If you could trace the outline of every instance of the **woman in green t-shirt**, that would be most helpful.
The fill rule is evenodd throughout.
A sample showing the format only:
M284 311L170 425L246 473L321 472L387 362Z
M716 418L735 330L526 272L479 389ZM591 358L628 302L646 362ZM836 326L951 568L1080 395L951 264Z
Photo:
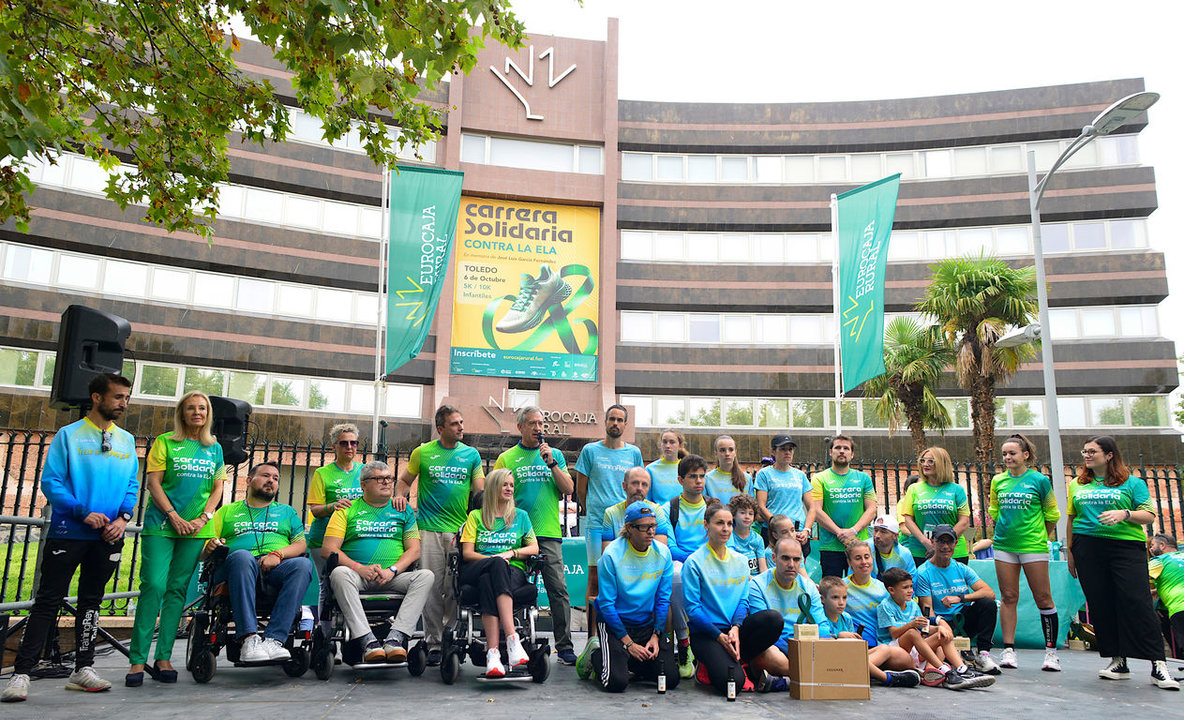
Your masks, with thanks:
M153 678L166 683L177 682L177 673L170 661L187 589L205 541L212 536L213 527L207 525L221 500L226 471L221 447L211 433L213 415L209 399L204 393L194 391L185 394L177 403L174 415L174 432L157 436L149 452L146 464L145 486L151 498L144 511L141 544L140 594L136 609L129 654L131 665L124 682L129 688L142 685L148 652L158 615L160 630L156 645Z
M965 489L955 482L953 463L947 451L939 447L929 447L918 458L923 482L917 482L908 487L898 505L898 513L902 520L902 526L908 530L904 543L914 557L915 565L919 568L934 551L934 544L927 532L940 525L950 525L959 536L953 558L964 564L968 563L969 550L963 534L970 524L970 511Z
M461 531L460 543L462 560L460 571L461 584L478 587L487 652L486 677L500 677L506 674L501 660L499 628L505 632L509 666L527 664L528 658L515 628L512 593L527 582L524 560L540 550L527 512L516 511L514 499L515 480L511 470L500 468L492 471L485 481L482 509L470 512Z
M1168 671L1157 615L1153 608L1150 592L1145 526L1153 522L1155 515L1146 482L1130 473L1113 438L1106 436L1096 436L1087 441L1082 450L1083 466L1076 480L1070 484L1068 503L1069 524L1067 533L1068 565L1071 574L1079 579L1086 598L1100 654L1111 659L1109 665L1098 673L1100 678L1118 680L1130 678L1127 657L1152 661L1151 679L1159 688L1177 690L1181 687Z

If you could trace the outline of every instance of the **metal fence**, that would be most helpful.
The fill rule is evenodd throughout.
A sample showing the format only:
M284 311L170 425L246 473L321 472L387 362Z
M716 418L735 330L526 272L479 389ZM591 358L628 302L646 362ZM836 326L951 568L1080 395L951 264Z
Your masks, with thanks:
M20 612L30 606L36 581L37 549L44 518L45 499L40 492L40 477L53 432L0 430L0 464L4 471L0 483L0 540L3 544L3 573L0 577L0 612ZM316 469L334 460L333 447L324 444L259 442L248 445L248 461L231 469L223 493L227 502L245 497L247 469L253 464L267 460L281 466L281 485L278 499L305 513L307 488ZM1153 530L1184 536L1184 482L1181 467L1145 463L1141 457L1131 470L1146 480L1157 512ZM956 481L966 488L973 525L989 536L990 520L987 510L990 479L1003 468L991 463L955 464ZM872 476L880 507L886 512L893 510L901 495L908 476L919 471L915 462L862 460L852 466ZM125 559L111 581L103 612L116 615L128 614L138 586L139 533L131 533L125 545ZM409 457L409 451L382 447L375 453L359 448L359 460L382 459L398 471ZM140 459L141 488L150 438L137 438L137 453ZM487 473L491 470L498 450L481 452ZM148 493L143 492L133 525L140 525ZM797 466L808 474L825 469L825 465L809 463ZM1072 479L1077 468L1066 468L1066 479ZM742 464L754 474L758 465L746 462Z

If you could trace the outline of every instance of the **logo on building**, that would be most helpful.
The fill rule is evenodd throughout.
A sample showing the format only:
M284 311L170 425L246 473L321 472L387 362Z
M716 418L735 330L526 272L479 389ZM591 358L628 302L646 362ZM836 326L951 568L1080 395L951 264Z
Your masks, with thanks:
M491 72L507 87L524 107L527 120L543 121L544 116L532 114L530 105L523 95L510 81L511 70L517 74L529 86L534 87L534 69L535 61L534 46L530 45L528 49L528 68L525 73L509 56L505 60L504 71L499 71L498 67L490 67ZM550 47L539 53L537 57L540 61L545 58L548 62L547 88L552 88L576 70L576 64L572 64L556 77L555 70L556 66L554 48Z

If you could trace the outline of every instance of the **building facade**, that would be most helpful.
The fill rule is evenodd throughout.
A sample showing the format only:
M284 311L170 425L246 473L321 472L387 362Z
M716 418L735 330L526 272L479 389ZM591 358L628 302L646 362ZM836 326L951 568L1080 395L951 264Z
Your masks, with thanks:
M290 140L265 147L232 143L231 180L223 187L214 240L166 233L102 197L103 170L79 155L37 168L32 230L0 229L0 427L53 428L69 419L47 407L58 319L68 304L84 303L131 320L136 402L126 421L130 430L148 436L168 428L172 402L189 388L246 399L256 407L257 433L274 440L320 440L328 425L347 417L367 429L376 404L389 442L406 448L429 437L432 409L445 400L464 409L470 438L491 451L515 441L512 408L530 402L547 410L551 441L570 450L601 434L602 409L616 401L633 408L633 430L648 459L657 454L656 435L665 427L683 428L694 451L707 453L711 437L725 433L737 438L742 459L757 460L772 433L789 431L799 440L802 460L820 460L834 421L830 196L899 171L903 179L889 257L886 300L889 315L910 312L936 259L986 251L1017 265L1032 264L1025 157L1031 149L1044 170L1101 109L1144 86L1136 79L937 97L838 103L732 104L651 102L618 98L618 62L616 21L610 21L605 42L534 35L519 52L489 47L477 68L427 98L448 111L441 140L409 152L405 162L464 171L464 203L592 215L574 244L595 250L583 276L592 331L576 329L574 347L593 358L594 374L578 380L548 372L474 372L454 349L482 342L461 332L466 258L483 257L459 238L431 333L421 355L389 375L381 396L374 389L376 335L385 308L379 289L383 177L351 138L336 147L322 142L318 121L296 110ZM1169 421L1168 394L1178 385L1174 343L1164 337L1156 307L1168 293L1164 255L1150 248L1146 220L1157 205L1154 173L1138 152L1146 116L1085 148L1058 175L1042 206L1065 451L1102 431L1120 437L1129 454L1168 464L1177 461L1181 441ZM998 432L1046 433L1040 364L1032 362L999 392ZM859 438L865 457L906 458L912 451L907 432L891 435L868 401L854 396L839 405L844 428ZM972 457L968 401L950 378L942 392L956 424L940 442L965 459ZM245 72L268 79L291 101L290 75L258 44L246 39L238 60Z

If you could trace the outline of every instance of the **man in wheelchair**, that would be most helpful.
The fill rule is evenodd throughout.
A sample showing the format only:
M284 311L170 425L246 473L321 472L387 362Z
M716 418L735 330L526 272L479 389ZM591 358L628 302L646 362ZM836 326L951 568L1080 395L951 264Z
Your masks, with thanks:
M336 553L337 563L330 573L329 579L335 601L342 611L350 636L362 644L364 663L404 663L408 655L407 644L420 618L434 579L433 573L425 569L415 570L410 567L420 558L421 542L414 511L409 508L397 509L392 501L395 481L393 470L383 461L371 461L361 469L360 480L363 496L346 508L335 511L329 521L321 549L322 556L328 559ZM374 635L363 608L361 593L375 593L385 591L400 595L402 599L387 637L380 642Z
M273 463L265 462L251 467L246 499L221 507L213 516L214 537L207 543L203 558L222 545L229 553L213 575L213 584L227 583L237 639L241 644L239 660L246 663L290 660L292 654L284 647L313 574L313 564L306 555L304 525L297 511L290 506L274 502L279 486L279 467ZM257 591L264 586L277 594L262 638L258 633Z

